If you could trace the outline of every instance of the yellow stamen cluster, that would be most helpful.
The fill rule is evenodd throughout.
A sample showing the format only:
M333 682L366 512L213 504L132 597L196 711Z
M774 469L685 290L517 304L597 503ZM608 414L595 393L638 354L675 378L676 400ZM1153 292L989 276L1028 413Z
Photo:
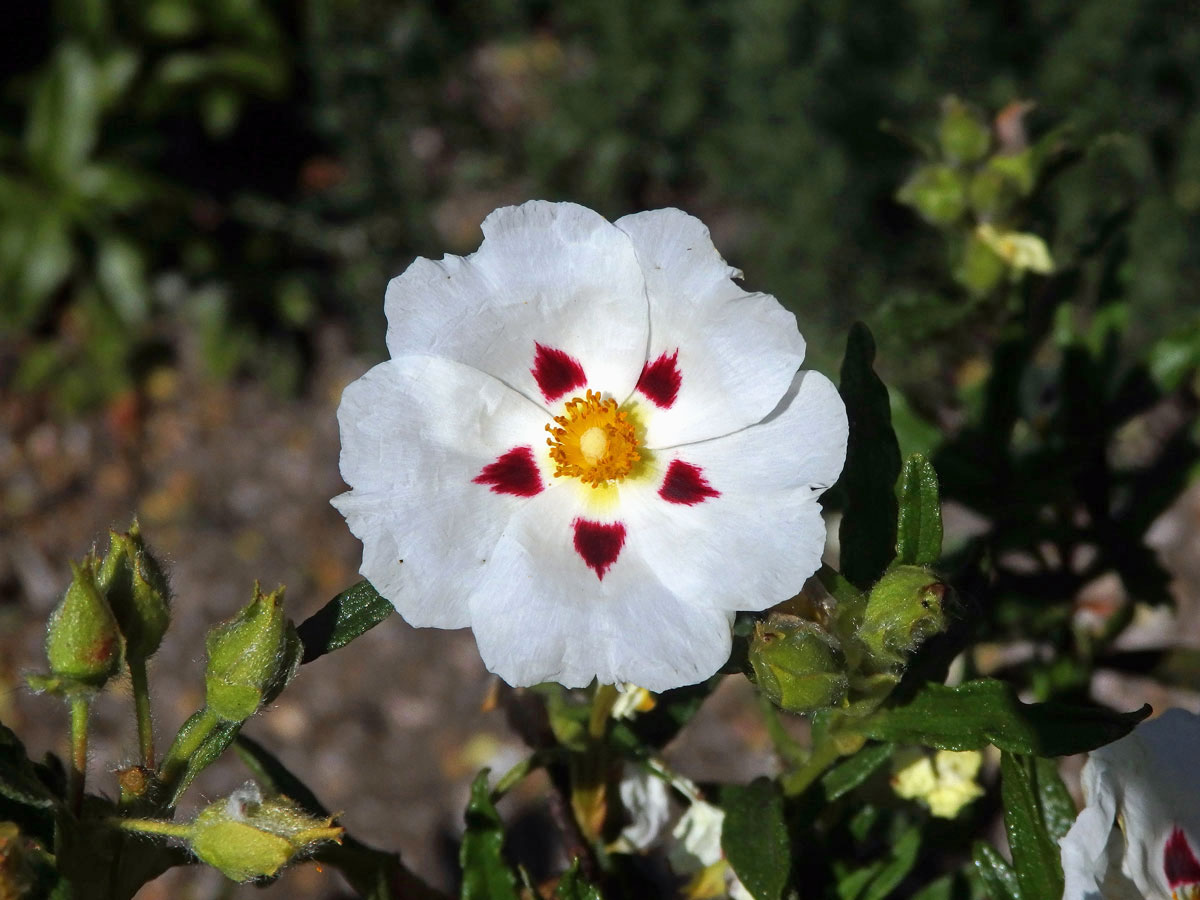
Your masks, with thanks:
M564 415L554 417L554 425L545 426L551 437L547 442L550 447L550 456L556 465L555 477L567 476L574 477L594 488L611 481L621 481L641 458L637 451L637 442L633 424L612 399L603 400L599 394L589 390L584 398L576 397L567 402Z

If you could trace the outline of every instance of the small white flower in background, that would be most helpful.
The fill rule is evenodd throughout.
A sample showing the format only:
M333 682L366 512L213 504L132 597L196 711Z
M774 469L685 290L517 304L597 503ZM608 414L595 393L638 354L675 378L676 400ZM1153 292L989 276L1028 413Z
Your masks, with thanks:
M387 287L389 359L346 388L338 413L342 438L341 473L352 489L333 500L365 547L360 573L415 627L472 628L486 667L515 686L555 680L569 687L629 681L656 692L705 679L728 659L734 611L764 609L797 593L819 564L825 535L817 499L838 477L844 461L847 425L842 399L824 375L798 371L806 348L792 315L770 295L742 291L701 222L674 208L640 213L611 222L578 205L536 201L492 212L483 224L484 242L472 256L416 261Z
M675 873L694 876L684 894L694 899L727 896L735 900L754 900L725 859L721 844L725 814L723 810L696 797L673 829L672 835L678 842L667 855L670 864Z
M642 712L646 712L653 709L657 703L653 694L645 689L628 682L617 686L620 692L612 707L610 714L613 719L620 720L632 719Z
M1129 736L1091 752L1082 774L1086 805L1060 844L1065 878L1064 900L1200 900L1200 764L1200 717L1174 708L1153 720L1139 725Z
M927 806L934 817L955 818L963 808L985 792L976 780L982 764L982 754L977 751L938 751L932 758L920 749L914 748L906 752L897 753L893 759L891 784L897 795L905 799L919 800Z
M654 844L670 816L669 794L666 781L642 767L626 764L618 790L622 804L631 821L622 831L615 847L609 848L617 852L629 852L645 850Z

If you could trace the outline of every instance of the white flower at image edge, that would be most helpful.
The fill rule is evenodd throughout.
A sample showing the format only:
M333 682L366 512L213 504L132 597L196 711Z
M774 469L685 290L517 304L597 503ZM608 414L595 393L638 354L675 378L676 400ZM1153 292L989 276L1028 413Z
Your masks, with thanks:
M1128 736L1091 752L1082 774L1086 805L1066 836L1060 841L1065 879L1065 900L1200 900L1200 801L1200 717L1174 708L1156 719L1140 725Z
M339 409L342 476L352 489L333 500L365 547L360 573L415 627L472 628L486 667L516 687L554 680L569 687L630 681L656 692L705 679L728 659L734 611L764 609L797 593L819 564L826 536L817 499L840 476L848 431L844 406L834 386L820 373L799 371L806 347L792 315L771 296L742 290L700 221L674 208L629 215L613 223L575 204L536 201L496 210L483 222L483 245L470 257L420 258L388 285L385 303L389 359L346 388Z

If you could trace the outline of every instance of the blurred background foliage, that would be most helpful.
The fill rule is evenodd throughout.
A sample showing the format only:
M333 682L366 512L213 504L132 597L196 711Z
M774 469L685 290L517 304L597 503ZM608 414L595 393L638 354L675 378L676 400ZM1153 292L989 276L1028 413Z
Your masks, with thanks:
M1008 283L982 291L963 282L963 239L928 228L895 194L936 141L939 106L952 93L989 115L1004 111L1035 139L1053 136L1015 222L1043 238L1059 269L1076 270L1089 286L1074 297L1074 327L1117 327L1160 378L1178 378L1196 356L1195 294L1200 268L1196 215L1200 208L1200 20L1190 2L1115 4L1102 0L1019 0L983 5L937 0L866 4L844 0L661 0L406 2L331 0L63 0L14 8L0 41L0 378L5 386L40 391L70 412L134 388L150 369L194 349L218 378L249 371L288 389L303 387L316 325L331 318L348 323L370 351L381 352L381 289L414 255L469 251L478 244L478 221L496 205L534 197L577 200L613 217L638 209L677 204L709 222L725 255L799 314L817 366L833 367L847 323L865 317L880 339L884 371L924 416L954 399L1016 309ZM996 269L994 258L980 251L974 263Z

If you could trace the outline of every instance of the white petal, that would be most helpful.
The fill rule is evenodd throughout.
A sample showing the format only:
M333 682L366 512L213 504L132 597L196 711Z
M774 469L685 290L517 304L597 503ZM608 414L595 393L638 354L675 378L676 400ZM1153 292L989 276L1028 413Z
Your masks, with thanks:
M1125 850L1120 869L1145 896L1170 896L1164 869L1164 848L1174 828L1182 829L1193 855L1200 851L1200 772L1196 765L1196 748L1200 746L1200 717L1175 708L1137 727L1129 736L1091 752L1085 771L1085 788L1089 801L1088 807L1096 806L1104 816L1114 803L1123 821ZM1096 827L1085 833L1094 838ZM1066 849L1069 833L1063 844Z
M796 326L795 317L768 294L749 294L731 280L741 274L727 265L713 245L707 227L697 219L677 209L664 209L627 216L615 223L631 237L644 270L650 301L650 327L649 362L674 355L680 381L677 397L667 409L652 405L653 416L647 416L647 447L665 447L724 435L761 420L778 404L804 358L805 343Z
M728 610L761 610L796 594L820 564L826 533L817 498L836 481L844 461L848 426L844 406L833 385L821 373L799 372L782 405L762 423L728 436L656 453L655 466L666 473L673 459L698 468L705 480L720 495L707 497L691 505L669 502L660 495L661 481L621 488L621 506L629 521L631 550L642 556L670 589L696 603Z
M545 411L492 377L456 362L426 357L406 357L379 364L345 389L338 412L342 443L340 462L342 477L353 488L332 501L365 545L361 573L415 627L465 628L470 622L466 599L485 574L486 564L510 516L528 499L494 492L488 484L473 483L483 469L512 448L537 444L547 419ZM548 484L548 474L540 472L541 483Z
M446 256L441 262L420 258L387 286L385 305L388 321L387 345L393 358L411 353L442 356L483 370L549 408L557 405L546 398L532 374L537 344L565 353L582 365L588 388L624 399L633 389L645 359L650 318L644 280L629 236L595 212L574 204L531 201L520 206L497 209L483 222L484 241L477 252L467 257Z
M729 658L732 615L724 611L690 605L662 585L654 569L625 547L601 580L574 548L573 520L590 515L578 500L578 485L560 483L534 498L517 511L496 548L486 581L479 584L470 601L472 624L482 658L489 669L516 687L554 680L569 687L582 687L597 678L601 683L633 682L656 692L704 680Z
M621 802L632 821L622 829L621 836L630 847L643 851L654 843L670 816L668 788L663 780L640 766L634 766L626 762L618 789Z

